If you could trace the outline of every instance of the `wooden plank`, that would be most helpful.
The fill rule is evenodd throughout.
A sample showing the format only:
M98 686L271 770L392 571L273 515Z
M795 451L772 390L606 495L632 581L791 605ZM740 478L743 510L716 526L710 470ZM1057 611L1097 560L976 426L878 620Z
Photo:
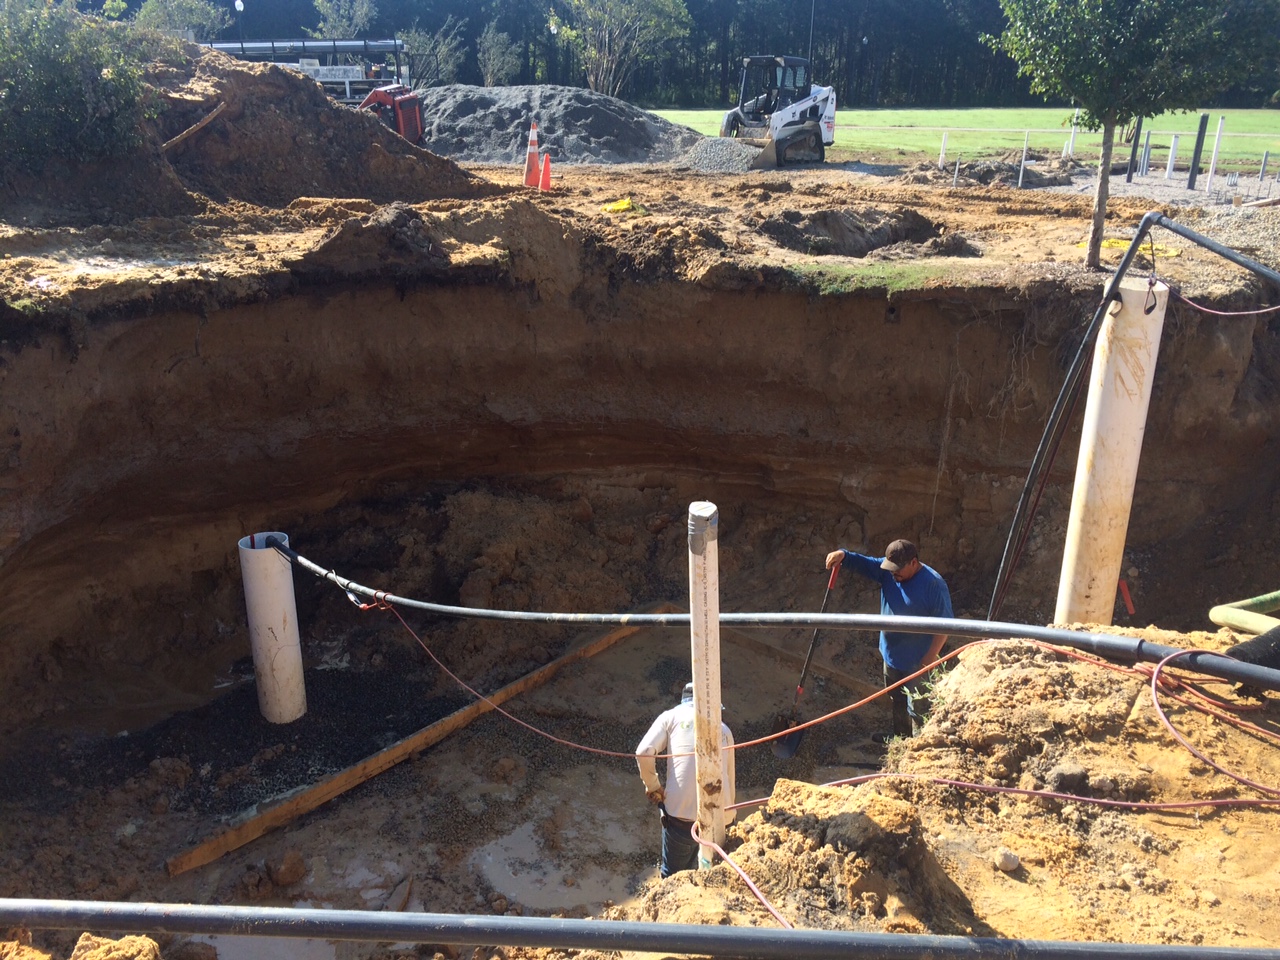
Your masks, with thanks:
M544 684L565 666L596 655L644 628L639 626L623 626L568 652L489 696L487 701L477 701L395 743L352 766L289 797L166 862L169 875L175 876L211 862L310 811L443 739L499 705L522 693ZM655 613L677 612L674 606L664 604L638 612Z
M226 107L226 103L222 102L211 112L195 124L180 133L162 145L162 152L167 152L198 132L220 115Z
M1242 203L1242 207L1255 208L1266 207L1280 205L1280 196L1272 198L1265 198Z

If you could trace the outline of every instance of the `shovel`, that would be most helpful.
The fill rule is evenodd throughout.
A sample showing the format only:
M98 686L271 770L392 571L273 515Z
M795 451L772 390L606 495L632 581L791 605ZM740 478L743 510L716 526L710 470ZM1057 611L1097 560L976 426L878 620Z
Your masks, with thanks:
M798 721L797 712L798 703L803 691L809 668L815 651L820 627L815 627L809 648L804 663L791 710L789 714L779 714L775 721L771 734L777 734L796 726ZM775 756L781 759L789 759L795 755L803 738L805 730L798 730L772 741L771 748ZM841 564L837 563L832 569L822 603L820 613L825 613L831 592L835 585Z

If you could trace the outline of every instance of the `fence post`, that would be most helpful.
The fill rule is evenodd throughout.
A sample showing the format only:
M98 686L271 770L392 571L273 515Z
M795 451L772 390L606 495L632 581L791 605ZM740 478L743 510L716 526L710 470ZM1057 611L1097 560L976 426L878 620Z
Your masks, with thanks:
M1174 133L1171 137L1171 142L1165 175L1165 179L1171 179L1174 172L1176 158L1179 142L1179 135Z
M1133 176L1143 125L1143 118L1139 116L1134 133L1131 151L1126 171L1126 182L1131 184Z
M1196 185L1196 181L1209 119L1209 114L1203 113L1200 118L1196 142L1191 163L1187 189L1194 190Z
M1209 171L1206 180L1206 194L1210 193L1218 159L1223 129L1225 121L1225 116L1221 116L1219 121L1210 163Z

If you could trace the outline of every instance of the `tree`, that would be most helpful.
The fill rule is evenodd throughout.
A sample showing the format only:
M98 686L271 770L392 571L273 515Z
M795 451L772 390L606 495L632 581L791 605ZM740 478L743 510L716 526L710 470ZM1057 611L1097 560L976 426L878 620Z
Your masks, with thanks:
M45 169L52 156L79 162L126 155L141 143L140 125L145 116L140 52L132 48L126 26L79 13L74 0L4 0L0 5L0 145L0 182L17 170L35 174Z
M152 29L175 34L182 34L189 30L193 32L196 40L202 41L211 39L227 27L231 20L225 11L207 0L145 0L134 17L134 25L144 29Z
M594 91L617 97L640 64L655 57L661 43L688 35L691 20L683 0L565 0L572 29L571 38L579 47L586 70L588 86Z
M1088 267L1099 267L1115 130L1140 117L1153 117L1167 111L1189 110L1253 72L1275 45L1274 27L1280 14L1278 0L999 0L1009 23L994 45L1018 61L1021 75L1031 77L1031 91L1050 97L1064 97L1080 106L1082 126L1103 132L1098 181L1086 259Z
M401 34L410 66L410 72L415 89L456 82L462 58L463 40L461 33L466 24L466 20L455 20L450 14L440 29L432 34L418 28L416 22L412 29Z
M377 7L374 0L313 0L315 8L320 16L320 22L314 30L306 30L310 36L320 39L351 39L368 29L369 25L377 16Z
M496 19L488 23L477 40L477 58L482 77L483 86L495 86L505 84L520 70L521 62L518 47L507 33L499 32Z

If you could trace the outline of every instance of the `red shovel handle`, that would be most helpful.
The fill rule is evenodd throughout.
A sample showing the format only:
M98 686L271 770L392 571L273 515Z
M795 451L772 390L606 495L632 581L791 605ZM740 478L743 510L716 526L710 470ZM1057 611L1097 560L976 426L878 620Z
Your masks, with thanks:
M832 567L827 588L829 591L834 589L839 571L842 565L842 561Z

